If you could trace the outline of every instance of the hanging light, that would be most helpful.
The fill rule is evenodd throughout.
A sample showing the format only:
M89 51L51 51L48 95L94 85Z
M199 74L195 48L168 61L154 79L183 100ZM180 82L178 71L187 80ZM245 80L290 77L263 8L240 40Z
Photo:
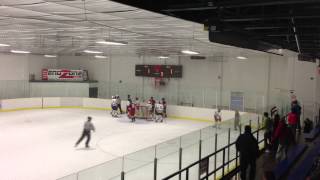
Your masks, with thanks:
M169 57L167 56L160 56L157 58L162 59L169 59Z
M98 59L106 59L107 57L108 56L97 55L93 56Z
M102 54L103 52L92 50L84 50L83 52L90 54Z
M1 44L0 42L0 47L9 47L11 45L7 44Z
M44 57L49 58L56 58L58 56L56 55L44 55Z
M188 50L182 50L181 52L184 54L192 55L196 55L201 54L199 52Z
M12 50L9 52L19 54L28 54L32 52L28 51L16 50Z
M237 56L236 58L241 60L245 60L249 58L242 56Z
M128 44L128 42L120 41L106 40L102 40L104 41L99 41L95 42L98 44L109 45L119 46L123 46Z

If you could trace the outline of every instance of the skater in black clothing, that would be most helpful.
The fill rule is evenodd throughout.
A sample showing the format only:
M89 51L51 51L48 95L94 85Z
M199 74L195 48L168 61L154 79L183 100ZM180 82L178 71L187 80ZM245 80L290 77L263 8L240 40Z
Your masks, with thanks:
M256 160L258 156L259 146L258 148L258 143L255 137L252 135L250 126L245 126L245 132L239 136L236 142L236 148L240 153L240 174L241 180L246 180L247 175L246 171L249 165L250 166L250 170L249 177L250 180L254 180L255 179L256 167Z
M91 137L91 131L95 131L95 128L91 121L93 119L89 116L87 121L85 122L83 131L81 136L75 145L76 148L80 142L86 137L87 138L86 143L86 148L89 148L89 144Z

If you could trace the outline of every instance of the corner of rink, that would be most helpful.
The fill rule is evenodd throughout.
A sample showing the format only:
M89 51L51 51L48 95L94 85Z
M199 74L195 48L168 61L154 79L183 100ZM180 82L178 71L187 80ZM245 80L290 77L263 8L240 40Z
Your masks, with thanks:
M26 99L18 99L2 100L1 107L3 112L8 113L0 113L0 140L2 143L2 148L0 156L0 171L2 172L1 179L14 179L18 180L31 179L36 180L40 179L53 180L108 161L126 158L137 162L147 153L151 153L156 146L167 147L176 144L176 140L183 136L189 134L198 133L200 129L203 129L213 125L213 119L214 109L208 109L191 107L173 106L169 105L167 109L169 117L164 123L157 123L138 119L135 123L131 123L125 114L118 118L112 118L109 112L110 100L102 99L78 98L28 98ZM78 148L73 147L81 132L87 116L93 117L93 122L96 128L96 132L92 134L91 147L88 149L84 148L84 144L80 144ZM234 112L230 111L222 111L222 117L225 123L234 116ZM29 110L27 111L17 111L19 110ZM39 168L44 170L39 172ZM241 113L243 116L247 113Z

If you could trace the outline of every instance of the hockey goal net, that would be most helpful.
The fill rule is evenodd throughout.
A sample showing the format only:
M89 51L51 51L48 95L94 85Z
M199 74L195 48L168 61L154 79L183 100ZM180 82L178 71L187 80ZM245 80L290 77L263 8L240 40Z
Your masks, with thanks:
M150 120L152 120L153 116L152 109L150 106L143 104L139 105L136 106L135 114L136 118Z

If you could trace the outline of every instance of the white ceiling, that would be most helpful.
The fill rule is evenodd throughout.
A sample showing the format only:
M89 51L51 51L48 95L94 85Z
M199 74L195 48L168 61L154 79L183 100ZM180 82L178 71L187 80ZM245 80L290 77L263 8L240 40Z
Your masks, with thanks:
M106 55L128 54L155 55L153 56L166 55L179 55L182 49L191 49L201 52L202 55L210 55L231 52L236 53L244 51L240 49L208 42L208 32L203 30L203 25L155 13L106 0L4 0L0 0L0 43L10 44L12 47L0 47L0 52L8 52L12 49L27 50L35 54L73 54L81 52L86 49L103 51ZM99 45L94 42L104 39L109 39L128 42L128 45L119 47Z

